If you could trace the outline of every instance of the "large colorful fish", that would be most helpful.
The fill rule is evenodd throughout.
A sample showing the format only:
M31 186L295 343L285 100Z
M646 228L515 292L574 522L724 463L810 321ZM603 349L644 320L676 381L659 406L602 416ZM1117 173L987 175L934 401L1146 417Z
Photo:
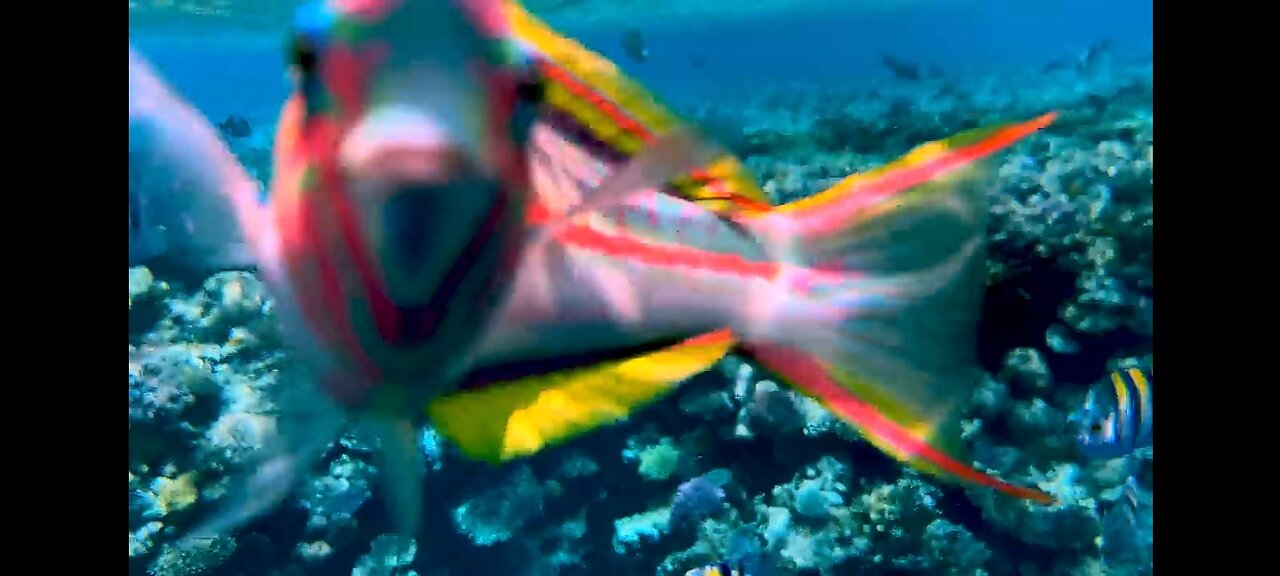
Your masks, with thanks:
M851 177L816 197L774 208L732 156L717 156L606 61L547 28L512 1L334 0L301 13L292 52L298 90L284 107L276 144L274 180L265 198L239 183L221 191L274 299L286 338L299 355L299 373L283 386L278 445L229 498L225 509L194 535L231 529L280 501L352 414L379 430L384 495L401 530L414 534L420 511L422 460L415 427L428 419L470 457L501 463L623 418L736 349L860 428L875 445L922 470L1047 502L1040 491L1014 486L971 468L959 447L958 410L971 389L973 340L982 286L984 206L975 163L1050 123L1051 116L971 132L922 146L883 169ZM221 173L237 174L223 153L205 153Z

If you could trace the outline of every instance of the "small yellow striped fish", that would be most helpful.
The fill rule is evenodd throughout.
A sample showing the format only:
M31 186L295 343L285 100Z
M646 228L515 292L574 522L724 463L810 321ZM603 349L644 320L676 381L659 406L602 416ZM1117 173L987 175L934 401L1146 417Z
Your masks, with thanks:
M1077 443L1082 453L1092 459L1110 459L1125 456L1138 449L1153 445L1151 378L1139 368L1127 368L1112 372L1106 381L1097 385L1088 393L1083 407L1076 418L1079 424Z
M685 573L685 576L745 576L745 574L739 570L733 568L726 562L719 562L706 566L693 569Z

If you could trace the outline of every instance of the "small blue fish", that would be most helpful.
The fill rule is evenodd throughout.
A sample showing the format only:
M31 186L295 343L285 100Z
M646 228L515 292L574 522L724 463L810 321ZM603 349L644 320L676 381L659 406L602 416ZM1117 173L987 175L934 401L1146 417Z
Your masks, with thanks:
M633 28L626 31L623 37L622 43L624 51L634 62L643 63L648 59L649 53L646 41L642 32Z
M1136 450L1153 445L1152 395L1151 380L1145 372L1137 368L1128 368L1112 372L1107 381L1096 386L1089 391L1082 408L1072 419L1079 424L1077 444L1081 452L1090 459L1111 459L1130 455Z

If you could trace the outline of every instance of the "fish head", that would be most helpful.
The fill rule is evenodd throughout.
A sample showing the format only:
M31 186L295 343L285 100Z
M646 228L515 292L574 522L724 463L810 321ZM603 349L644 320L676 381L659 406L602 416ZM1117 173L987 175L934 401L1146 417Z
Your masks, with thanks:
M1070 416L1069 420L1075 429L1077 447L1081 453L1092 459L1109 459L1123 455L1125 451L1119 437L1119 414L1114 398L1108 395L1105 387L1099 388L1095 387L1088 392L1082 406Z
M415 341L469 338L437 330L449 315L471 314L477 330L498 299L491 292L515 271L510 256L523 238L528 185L521 125L529 91L522 79L529 77L505 33L500 2L493 0L324 0L299 7L287 54L294 88L280 116L275 149L275 176L270 197L294 286L331 286L328 303L310 306L312 323L337 333L348 329L320 315L345 315L353 300L362 318L349 318L350 330L376 324L378 335L365 337L391 341L413 332Z
M329 0L300 8L293 45L302 91L314 93L315 110L336 118L341 126L338 158L351 177L385 179L425 184L501 177L502 162L489 139L504 137L518 99L518 75L497 3L487 0Z

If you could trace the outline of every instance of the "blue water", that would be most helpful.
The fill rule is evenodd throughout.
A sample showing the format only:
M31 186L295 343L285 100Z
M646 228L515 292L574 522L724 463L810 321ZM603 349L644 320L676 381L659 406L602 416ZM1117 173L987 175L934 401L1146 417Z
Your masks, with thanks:
M729 24L692 23L639 26L645 32L651 57L644 63L633 62L621 51L621 30L595 29L578 33L570 27L564 31L623 66L626 71L666 98L690 97L727 83L739 86L755 83L799 81L850 81L887 75L880 59L885 52L903 60L934 64L949 70L1020 65L1071 56L1105 38L1119 51L1150 52L1152 44L1152 3L1148 0L987 0L979 2L934 6L922 5L894 12L800 15ZM283 74L283 33L275 34L240 34L184 36L134 33L131 39L178 89L213 119L234 113L267 119L286 95L288 87ZM691 55L698 54L708 63L703 70L693 67Z

